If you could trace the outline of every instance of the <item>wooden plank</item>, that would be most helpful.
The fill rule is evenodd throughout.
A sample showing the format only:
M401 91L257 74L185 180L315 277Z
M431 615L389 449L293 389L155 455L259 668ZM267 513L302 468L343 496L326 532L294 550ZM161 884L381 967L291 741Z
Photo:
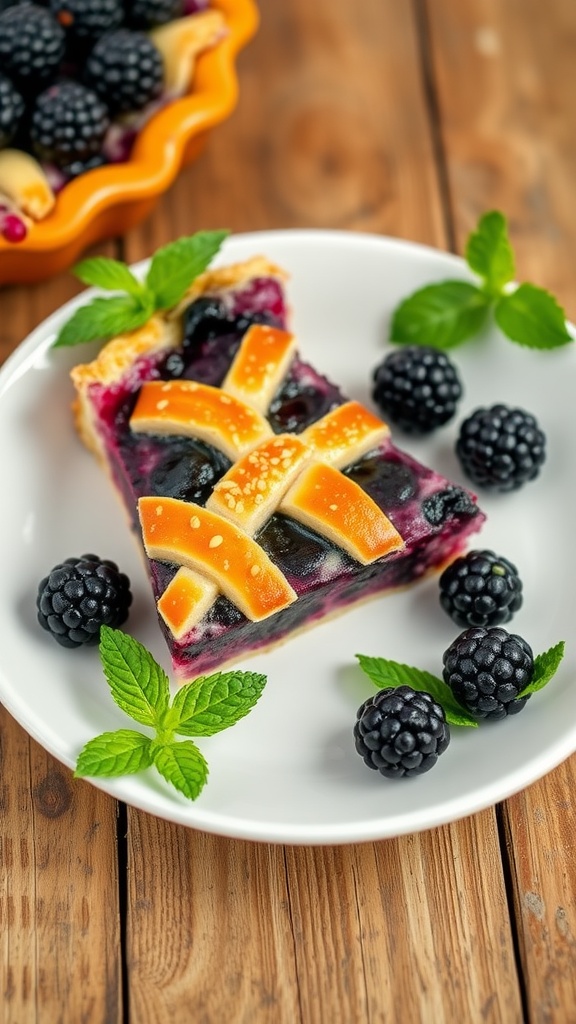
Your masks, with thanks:
M572 796L576 782L576 762L573 758L547 777L512 799L506 805L505 828L514 883L514 902L520 938L520 947L531 1022L535 1024L551 1024L571 1020L576 1006L576 862L574 856L574 837L576 833L576 811Z
M325 227L380 232L433 244L445 244L442 210L436 200L438 182L419 69L418 38L409 5L371 0L320 0L312 5L304 0L294 0L289 4L262 0L260 32L240 56L241 88L239 105L230 120L215 130L200 160L186 169L154 215L126 238L126 253L130 260L143 258L168 239L202 228L226 227L238 231L288 227Z
M453 826L378 844L326 849L288 849L287 859L303 1021L321 1024L327 1019L362 1020L383 1024L387 1021L482 1021L512 1024L522 1019L511 944L504 888L498 868L499 852L493 812L486 812Z
M343 848L281 848L235 842L167 825L129 808L128 968L131 1018L142 1024L164 1019L255 1024L324 1024L328 1021L434 1020L436 1024L456 1018L513 1024L522 1018L494 813L420 836ZM387 0L319 0L314 6L299 0L287 5L264 0L261 33L241 59L241 102L233 118L213 135L201 159L186 170L148 222L126 238L126 257L135 261L175 236L224 224L234 230L308 225L384 232L443 246L446 242L440 188L419 65L418 34L410 6Z
M207 1022L233 1021L295 1024L300 1019L293 939L290 926L285 865L281 847L229 841L166 823L147 815L130 812L128 967L130 978L130 1019L141 1024L166 1020Z
M576 242L576 210L571 198L576 173L576 142L573 131L573 112L576 102L576 84L571 73L576 22L576 8L570 0L552 0L544 6L533 0L499 0L488 5L481 0L455 5L448 0L437 0L427 5L437 93L459 251L480 213L491 208L501 209L509 218L520 280L530 280L554 291L572 319L576 316L572 269ZM576 785L576 756L541 781L505 804L503 812L529 1016L530 1022L563 1022L573 1018L576 1001L576 880L572 850L575 820L570 798Z
M0 708L0 968L3 1024L31 1024L36 1021L64 1024L69 1021L113 1024L122 1020L122 1001L114 802L86 783L73 779L71 773L29 738L5 710Z
M552 0L544 5L535 0L471 0L459 5L449 0L424 1L431 33L433 72L459 252L480 214L495 207L507 215L517 256L518 277L550 289L564 305L570 319L576 319L576 299L573 286L574 242L576 235L576 206L572 200L576 171L576 139L573 128L576 87L573 73L576 8L572 0Z
M71 772L39 747L4 709L0 707L0 924L3 1024L28 1024L37 1020L55 1022L79 1021L112 1023L122 1019L121 963L116 830L116 803L89 784L73 778ZM7 287L0 292L0 360L5 358L36 325L83 287L65 272L53 280L35 286ZM113 254L110 244L97 251Z

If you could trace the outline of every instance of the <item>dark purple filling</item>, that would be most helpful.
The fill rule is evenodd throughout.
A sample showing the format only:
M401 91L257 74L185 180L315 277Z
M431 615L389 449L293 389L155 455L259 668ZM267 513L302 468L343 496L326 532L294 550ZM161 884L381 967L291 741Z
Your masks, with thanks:
M281 514L274 514L255 537L284 574L299 597L290 607L260 623L250 622L226 597L219 597L207 615L182 642L176 642L162 624L178 675L186 676L205 672L246 652L270 645L293 631L379 592L405 585L457 554L484 519L470 495L386 442L343 471L362 487L389 517L406 541L406 549L365 567L318 534ZM138 435L130 431L129 421L141 383L145 380L187 378L219 387L251 322L267 322L283 327L287 320L282 288L275 279L261 278L232 293L201 298L185 313L183 346L178 350L140 359L119 386L92 386L91 398L98 415L101 434L115 477L139 534L135 502L142 495L171 496L203 505L231 463L220 451L198 440L177 436ZM274 432L298 432L347 399L340 390L297 357L271 404L268 417ZM158 599L178 567L153 560L148 564L155 595Z

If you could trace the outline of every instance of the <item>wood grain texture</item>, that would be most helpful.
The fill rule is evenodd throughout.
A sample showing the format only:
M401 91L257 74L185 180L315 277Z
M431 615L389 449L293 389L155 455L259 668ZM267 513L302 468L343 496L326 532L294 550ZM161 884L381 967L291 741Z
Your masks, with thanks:
M0 706L0 914L2 1024L68 1024L73 1021L88 1024L115 1024L122 1019L121 962L115 802L84 782L73 779L71 772L39 747ZM71 274L61 274L47 284L0 289L0 360L4 359L38 323L81 289ZM112 255L115 247L111 244L99 247L98 252ZM48 567L38 568L38 580Z
M118 1024L122 1018L121 966L114 802L86 783L73 779L71 773L29 738L4 709L0 709L0 965L2 1004L0 1015L3 1024L68 1024L73 1021L88 1024Z
M544 779L507 802L505 813L505 830L514 884L514 900L520 947L531 1024L567 1024L576 1018L576 861L574 857L574 838L576 834L576 810L572 797L576 783L575 762L571 759Z
M436 0L427 4L436 92L458 248L461 252L468 232L481 212L496 207L507 214L517 259L518 277L551 289L558 297L570 318L576 317L573 268L576 249L576 208L571 198L576 175L576 138L573 128L573 112L576 106L576 84L572 72L576 26L576 6L569 0L550 0L545 6L529 0L471 0L465 4ZM576 928L574 895L576 888L573 861L574 816L568 796L576 788L576 756L541 782L506 803L502 814L509 848L511 879L530 1024L571 1024L576 1018Z
M240 59L241 86L240 103L231 120L215 131L200 161L186 169L153 217L126 238L126 250L130 260L148 255L168 239L201 228L228 227L234 231L292 227L324 227L381 232L443 246L446 238L441 207L437 201L438 178L422 85L417 27L409 5L370 0L356 2L291 0L290 4L261 0L261 28Z
M440 129L459 252L480 214L494 207L506 213L517 257L518 279L534 282L553 291L564 305L569 319L576 320L576 301L573 272L576 234L576 204L572 201L576 174L576 137L573 125L576 93L573 70L576 32L576 5L570 0L478 0L456 3L451 0L422 0L430 32L434 86L440 119Z

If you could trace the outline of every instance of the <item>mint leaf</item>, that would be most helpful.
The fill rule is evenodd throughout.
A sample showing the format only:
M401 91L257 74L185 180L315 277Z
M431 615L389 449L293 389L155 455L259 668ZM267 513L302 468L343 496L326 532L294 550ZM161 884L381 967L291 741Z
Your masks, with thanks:
M88 305L80 307L61 328L54 343L54 347L69 347L92 341L105 341L120 334L134 330L146 323L152 314L151 306L144 306L131 295L106 298L95 298Z
M158 250L153 257L146 279L146 285L153 295L156 309L167 309L178 304L196 277L205 270L220 248L229 232L224 231L201 231L190 237L179 239Z
M155 748L153 754L154 764L161 775L177 789L190 799L196 799L208 779L208 766L200 751L191 740L163 745Z
M495 319L502 332L514 342L527 347L539 349L553 349L568 343L573 340L567 329L565 313L552 295L543 289L530 284L521 284L515 291L499 299L495 308Z
M168 677L145 647L132 637L117 629L102 626L100 637L100 653L104 671L113 697L118 706L136 721L148 726L157 727L162 724L162 718L168 708L170 698Z
M120 261L105 257L96 257L82 261L73 268L74 275L85 284L99 287L105 290L116 291L123 291L138 299L145 297L146 289L137 279L126 264Z
M492 297L501 294L503 286L513 280L515 271L514 254L508 236L506 218L498 211L492 211L481 217L476 230L470 234L466 247L465 256L470 268L485 281L486 290Z
M141 283L123 262L98 256L81 262L72 270L84 283L94 285L106 290L121 291L127 293L109 298L99 297L77 310L60 330L53 347L68 347L92 341L106 341L120 334L130 332L144 325L156 312L177 305L195 278L205 270L229 232L223 231L201 231L190 237L181 238L157 251L152 259L145 283Z
M164 778L191 799L195 799L207 781L208 767L203 755L192 741L174 742L174 734L210 736L236 723L248 713L258 700L267 681L264 675L236 670L204 677L183 686L170 704L169 678L147 649L135 639L118 629L102 625L100 636L100 655L104 672L113 698L119 707L138 722L154 729L156 734L153 739L136 731L126 730L103 734L88 742L79 755L76 770L78 776L114 776L136 772L153 764Z
M79 756L74 774L78 777L90 776L111 777L128 774L133 774L152 765L152 740L137 731L127 730L120 731L104 733L87 742Z
M534 662L534 673L531 681L518 696L523 697L543 689L555 674L564 656L565 646L565 642L561 641L541 654L535 657Z
M393 315L389 340L397 344L428 345L442 349L455 347L480 330L485 320L490 304L490 299L479 287L465 281L451 280L427 286L415 292L398 306Z
M444 709L447 722L452 725L478 727L478 723L456 700L449 686L441 679L425 671L397 662L379 657L373 657L357 654L360 666L378 688L383 689L406 685L416 690L429 693Z
M226 673L216 673L207 677L203 677L182 687L175 696L172 709L179 713L178 723L174 725L175 732L181 735L194 736L211 736L233 725L248 714L255 705L261 695L266 682L266 676L258 673L234 670Z

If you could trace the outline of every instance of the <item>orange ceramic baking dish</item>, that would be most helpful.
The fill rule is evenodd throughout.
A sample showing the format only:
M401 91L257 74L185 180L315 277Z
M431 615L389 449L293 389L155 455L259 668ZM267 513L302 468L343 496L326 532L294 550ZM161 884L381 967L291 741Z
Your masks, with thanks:
M21 243L9 243L0 237L0 284L36 282L69 267L86 247L100 240L124 233L144 218L175 179L181 168L200 154L210 129L227 118L236 106L238 95L236 56L253 35L258 25L258 12L253 0L212 0L211 6L223 12L229 32L217 45L201 54L197 60L190 91L155 114L139 133L129 160L90 171L69 183L58 196L54 211L43 220L34 224Z

